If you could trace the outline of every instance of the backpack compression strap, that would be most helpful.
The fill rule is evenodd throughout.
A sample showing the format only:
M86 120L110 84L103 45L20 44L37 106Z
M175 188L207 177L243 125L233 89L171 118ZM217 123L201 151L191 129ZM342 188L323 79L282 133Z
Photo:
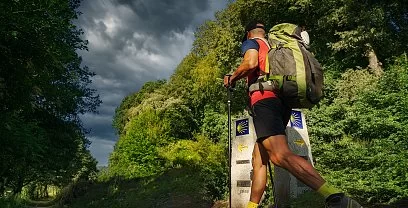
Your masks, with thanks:
M293 81L297 81L296 76L285 75L275 75L269 76L268 80L266 82L265 80L266 75L264 76L260 76L257 81L250 85L249 88L249 92L260 91L276 91L281 89L283 84L283 80Z

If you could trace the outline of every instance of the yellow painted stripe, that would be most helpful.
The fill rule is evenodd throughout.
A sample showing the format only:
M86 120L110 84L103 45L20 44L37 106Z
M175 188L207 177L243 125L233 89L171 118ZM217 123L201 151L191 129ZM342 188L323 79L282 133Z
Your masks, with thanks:
M268 57L269 51L267 54L266 52L265 63L265 73L268 74L269 74L270 70L269 59L269 55Z

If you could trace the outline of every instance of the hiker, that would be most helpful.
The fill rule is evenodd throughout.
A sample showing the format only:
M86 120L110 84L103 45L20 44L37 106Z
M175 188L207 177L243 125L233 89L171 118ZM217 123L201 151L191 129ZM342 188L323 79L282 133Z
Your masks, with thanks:
M331 208L360 208L361 206L354 200L346 196L340 191L326 182L309 162L301 157L295 154L289 149L285 133L286 126L290 118L291 112L291 108L283 104L282 100L273 91L265 90L257 90L249 92L250 100L249 104L252 111L254 125L257 137L257 141L254 146L252 157L253 173L250 198L247 208L257 208L266 187L267 177L267 166L269 159L275 165L283 168L287 170L299 180L326 198L327 206ZM266 66L266 56L270 48L266 35L265 27L263 23L259 21L253 21L246 26L244 36L241 47L243 58L242 62L233 74L224 76L224 86L228 88L234 86L236 81L242 78L247 78L247 86L255 83L265 70Z

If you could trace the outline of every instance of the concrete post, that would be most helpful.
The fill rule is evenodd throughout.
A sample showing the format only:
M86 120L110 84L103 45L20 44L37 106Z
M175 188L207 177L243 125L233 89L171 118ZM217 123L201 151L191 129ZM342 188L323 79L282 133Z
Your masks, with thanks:
M245 208L250 196L252 165L252 155L253 147L256 141L256 135L253 124L252 118L248 116L233 120L232 136L231 181L231 196L232 200L231 204L232 208ZM293 110L291 118L287 126L286 134L287 133L289 147L294 153L299 155L313 164L310 144L304 114L299 110ZM284 169L278 167L274 167L274 175L275 201L278 208L284 207L288 203L291 198L296 198L303 193L311 190Z
M252 153L254 145L256 141L256 136L251 117L244 117L232 121L233 128L232 153L231 167L232 171L231 178L231 183L232 189L231 194L232 202L231 204L232 208L245 208L249 200L250 194L251 183L252 161Z

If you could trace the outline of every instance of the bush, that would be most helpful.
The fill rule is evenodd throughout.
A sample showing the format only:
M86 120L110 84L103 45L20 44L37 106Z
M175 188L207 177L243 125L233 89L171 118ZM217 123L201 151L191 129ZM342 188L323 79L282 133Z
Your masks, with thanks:
M197 169L204 180L204 184L206 195L210 196L212 200L221 198L227 189L227 166L224 146L219 144L214 143L204 135L198 134L195 141L189 140L181 140L162 148L159 150L160 154L168 163L167 165L171 167L191 167Z
M4 197L0 197L0 207L5 208L25 208L25 200L23 199L18 195L16 196Z
M394 65L387 67L382 77L376 77L366 71L348 71L336 85L337 95L331 102L325 101L319 108L315 108L308 112L308 121L313 151L317 169L324 174L325 178L335 185L364 202L369 203L390 203L408 196L408 144L408 118L406 113L408 109L408 63L405 57L397 59Z

